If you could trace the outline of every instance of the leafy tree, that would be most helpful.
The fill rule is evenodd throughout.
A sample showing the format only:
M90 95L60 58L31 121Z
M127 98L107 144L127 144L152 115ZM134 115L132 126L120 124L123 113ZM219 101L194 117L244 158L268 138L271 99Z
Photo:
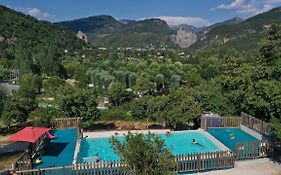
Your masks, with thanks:
M60 117L62 116L60 110L57 109L53 107L49 107L45 108L37 108L29 114L29 118L36 122L37 123L32 123L38 126L42 126L49 127L51 126L51 119L53 118Z
M203 110L206 111L214 111L219 114L222 115L234 115L242 111L236 111L234 104L226 97L218 83L214 81L210 82L208 82L201 84L193 89L190 89L190 90L189 94L193 96L200 104L201 105Z
M217 65L209 64L206 63L202 65L200 71L200 73L203 79L204 78L206 80L210 80L215 77L219 74L219 67Z
M261 116L263 120L267 120L267 121L271 119L271 117L280 117L281 111L281 84L279 81L273 80L269 81L265 80L261 80L257 82L256 82L253 87L249 88L249 90L245 96L245 99L243 104L245 109L251 113L258 117Z
M144 97L133 100L131 104L131 111L134 118L140 120L146 119L148 116L147 117L148 104L147 104L150 98L151 97L145 96Z
M56 91L54 90L58 89L58 87L64 84L64 82L62 78L58 76L52 76L47 79L43 80L43 86L44 90L49 91Z
M127 102L131 100L133 96L134 95L130 92L126 91L125 86L123 84L116 82L114 83L112 83L109 88L108 95L109 99L113 104L113 105L117 106L125 102Z
M273 131L274 135L278 138L277 139L281 140L281 119L279 118L280 119L276 118L272 118L272 124L273 122L272 128L273 126Z
M140 77L139 79L138 77L136 84L133 88L135 91L140 92L146 94L146 93L148 94L152 94L155 88L154 83L152 82L147 78Z
M4 91L1 87L0 89L0 117L1 115L5 104L6 98L6 96Z
M82 67L78 67L75 72L75 73L74 77L77 82L77 85L80 87L86 87L89 82L89 80L86 74L86 70Z
M164 116L164 121L165 121L166 125L175 129L177 129L179 125L185 123L189 121L195 121L199 118L202 113L202 110L200 105L192 96L188 95L187 91L184 89L179 89L173 93L168 96L168 100L166 106L165 105L164 115L163 114L160 116Z
M126 87L126 73L122 71L116 71L115 75L116 73L116 78L117 82L121 83L122 84Z
M42 86L42 83L41 78L37 75L30 73L29 73L21 76L20 81L20 87L18 93L21 97L27 97L35 99L36 93L37 95L38 91L39 93Z
M0 82L3 80L8 78L8 71L4 66L4 64L0 63Z
M171 85L171 89L174 90L180 87L181 76L177 75L172 75L170 79Z
M122 159L127 163L127 167L130 172L135 175L164 175L171 174L174 167L173 158L171 152L167 147L166 149L164 141L158 136L154 134L142 135L144 134L135 134L129 133L125 137L125 141L123 142L119 141L118 139L113 137L111 141L112 146Z
M103 110L101 111L101 115L100 119L103 120L110 120L108 121L117 120L126 120L131 119L128 116L128 114L124 109L120 108L110 108L106 110Z
M13 95L15 96L9 96L6 98L5 105L3 110L2 117L1 117L5 124L5 125L9 127L11 124L15 122L15 123L24 124L26 121L29 113L33 110L34 110L35 106L34 100L33 100L30 98L23 98Z
M164 75L160 74L157 74L155 80L156 86L156 88L159 92L163 87L164 89Z
M58 102L59 107L67 116L68 117L82 117L85 125L87 127L90 125L99 118L100 114L97 108L96 97L94 93L92 91L88 90L81 90L77 89L73 92L75 93L66 94L62 96L59 97Z
M271 25L268 32L268 36L260 43L260 49L262 62L266 63L266 64L270 65L274 64L277 60L280 60L281 56L281 25L278 25L275 24Z
M129 80L129 87L132 88L134 88L132 87L136 84L137 78L137 74L135 73L130 73L128 78Z
M52 46L44 46L46 47L41 47L39 52L38 52L36 56L39 67L40 65L41 72L45 74L50 76L55 75L63 75L64 73L64 69L60 62L61 61L57 58L60 58L61 56L58 50L58 49Z
M160 121L162 122L165 117L165 109L168 102L168 97L166 96L158 96L156 97L152 97L148 102L147 106L148 106L147 112L148 117L154 121Z

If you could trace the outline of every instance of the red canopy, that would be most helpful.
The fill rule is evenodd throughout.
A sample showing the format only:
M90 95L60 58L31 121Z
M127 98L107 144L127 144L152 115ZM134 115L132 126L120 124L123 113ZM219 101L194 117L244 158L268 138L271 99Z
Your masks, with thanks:
M23 129L12 135L9 139L9 141L18 141L29 142L33 143L37 141L40 137L50 130L50 128L34 127L27 127Z

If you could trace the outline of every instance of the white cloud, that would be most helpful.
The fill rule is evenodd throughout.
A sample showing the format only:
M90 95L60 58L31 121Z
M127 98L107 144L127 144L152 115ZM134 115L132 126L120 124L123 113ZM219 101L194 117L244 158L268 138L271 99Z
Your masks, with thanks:
M46 12L42 12L40 9L36 8L33 8L30 7L26 8L20 8L15 10L18 10L24 13L32 16L39 19L45 19L50 18L55 16L53 15L52 15Z
M281 3L281 0L268 0L268 3Z
M157 17L154 18L158 18L164 20L169 24L167 25L176 25L185 24L192 25L196 27L200 27L210 25L211 23L207 20L203 18L199 17L191 17L175 16L161 16Z
M209 9L211 10L222 9L235 10L235 12L242 14L249 14L253 15L261 13L269 10L273 8L280 3L281 3L281 0L233 0L231 3L227 4L221 4L214 8Z
M228 4L221 4L216 7L219 9L235 9L240 8L245 4L245 0L234 0L232 3Z

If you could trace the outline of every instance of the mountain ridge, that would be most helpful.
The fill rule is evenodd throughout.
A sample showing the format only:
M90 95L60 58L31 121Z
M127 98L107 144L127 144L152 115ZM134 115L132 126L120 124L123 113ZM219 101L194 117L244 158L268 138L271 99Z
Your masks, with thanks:
M190 47L193 49L216 48L226 49L224 48L234 48L240 50L245 50L258 48L258 43L264 36L265 38L266 31L264 27L273 23L281 23L281 7L278 7L266 12L254 16L235 24L221 25L216 27L212 29L204 36Z
M281 12L280 7L244 20L239 17L234 17L228 20L215 23L209 26L199 27L195 27L191 25L185 24L170 26L165 22L163 20L157 19L159 21L163 21L162 30L159 25L157 30L155 30L156 23L143 22L144 20L137 21L131 20L117 20L111 16L106 17L111 19L108 25L101 25L98 27L91 30L90 29L85 32L89 39L89 42L97 46L114 47L146 47L149 45L153 45L158 48L163 46L172 47L178 47L186 49L188 48L194 50L209 48L216 48L222 46L231 47L231 45L235 45L237 49L242 49L255 48L254 42L256 42L264 36L262 26L269 22L281 22ZM242 43L248 46L239 47L238 45ZM96 19L93 17L89 17L86 19ZM236 37L237 33L241 41ZM156 42L151 41L152 37ZM76 23L80 19L74 20ZM72 31L78 31L79 27L75 30ZM83 25L79 26L83 29ZM248 39L250 41L245 43ZM153 19L147 19L152 21ZM142 35L145 38L141 38Z

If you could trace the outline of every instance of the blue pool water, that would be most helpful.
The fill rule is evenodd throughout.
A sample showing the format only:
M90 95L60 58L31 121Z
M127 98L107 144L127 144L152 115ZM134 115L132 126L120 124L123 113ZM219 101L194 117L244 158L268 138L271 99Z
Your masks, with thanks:
M235 151L235 143L239 142L252 141L257 141L259 140L243 131L239 128L210 128L206 131L208 132L212 135L218 140L226 146L233 151Z
M72 165L74 155L74 151L76 143L77 135L77 130L75 129L66 129L62 130L56 130L55 135L58 139L53 139L47 146L44 150L44 154L42 158L42 163L35 168L44 168L54 166L61 166Z
M168 136L164 135L166 134L161 134L160 137L165 140L165 143L167 147L171 148L174 155L179 154L197 153L202 152L216 151L223 150L206 137L203 133L196 131L190 131L186 132L175 132ZM98 153L101 160L105 160L109 161L116 160L120 160L120 157L116 154L112 148L109 139L111 138L84 138L81 143L81 146L79 156L79 162L91 162L95 160L96 153ZM192 144L192 139L194 139L202 145ZM123 136L118 137L121 141L125 139Z

